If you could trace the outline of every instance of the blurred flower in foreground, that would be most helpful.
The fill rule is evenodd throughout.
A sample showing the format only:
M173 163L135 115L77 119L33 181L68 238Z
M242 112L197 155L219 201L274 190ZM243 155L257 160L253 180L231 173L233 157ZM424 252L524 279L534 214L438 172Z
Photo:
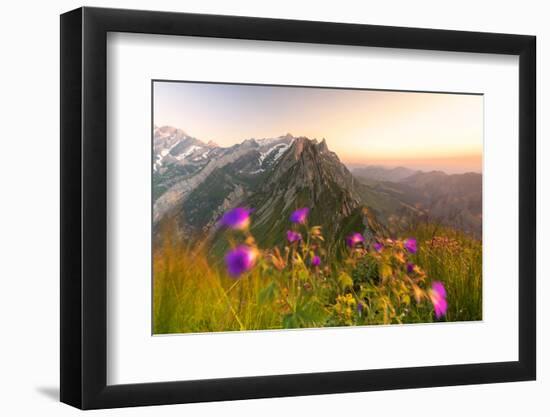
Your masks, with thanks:
M355 232L350 235L346 238L346 243L350 248L354 248L356 244L365 242L364 241L364 237L359 233Z
M434 307L435 316L438 319L446 314L447 309L446 292L444 285L440 281L436 281L432 283L432 287L429 294L431 300Z
M221 220L221 224L232 229L238 230L242 230L248 228L250 221L250 215L253 210L248 208L238 207L229 211L224 214Z
M416 239L410 238L409 238L404 241L404 246L407 251L413 254L417 252L417 244Z
M237 277L246 272L250 270L254 267L256 260L258 254L256 249L250 247L245 245L241 245L227 252L225 259L226 264L228 273L232 276Z
M384 246L382 243L376 242L373 245L373 249L377 252L381 252Z
M308 214L309 214L309 208L306 207L295 210L290 217L290 221L293 223L298 223L303 224L306 222Z
M319 266L321 262L321 260L319 256L315 255L311 260L311 265L314 266Z
M301 234L297 232L290 230L288 230L287 233L287 238L290 243L293 243L301 240L302 238Z
M412 273L414 271L415 265L412 263L407 263L406 270L407 268L407 273Z

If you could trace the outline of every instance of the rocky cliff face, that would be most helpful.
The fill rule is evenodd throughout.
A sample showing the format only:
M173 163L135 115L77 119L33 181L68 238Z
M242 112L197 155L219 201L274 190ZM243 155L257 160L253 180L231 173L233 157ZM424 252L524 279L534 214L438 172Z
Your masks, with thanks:
M254 149L252 143L244 143L239 147L226 150L209 159L201 169L191 175L184 175L159 196L154 203L153 214L153 222L156 223L170 211L183 203L191 192L199 187L211 174L220 169L237 161Z
M216 148L206 163L195 172L181 175L178 180L160 194L154 203L153 215L154 227L168 218L182 237L201 236L216 241L218 233L217 222L225 211L238 206L246 206L254 209L252 231L261 243L275 244L284 240L285 232L289 227L289 217L291 212L300 207L310 207L309 225L322 225L328 241L336 238L349 217L354 217L358 227L365 228L361 208L363 203L361 194L357 192L354 178L335 153L330 151L324 138L321 142L304 137L296 137L288 134L277 138L263 139L249 139L229 148ZM186 146L198 146L196 142L183 138ZM176 150L180 145L170 142L169 146Z
M161 223L169 222L178 234L188 240L198 239L209 241L214 249L222 250L218 221L224 212L238 206L253 208L252 231L260 244L271 245L283 243L286 230L290 227L289 218L291 212L301 207L310 207L309 224L322 226L327 245L342 241L347 233L358 231L370 238L385 234L393 218L409 220L423 218L461 228L481 235L481 176L477 173L451 176L438 172L428 173L416 172L404 178L405 168L389 173L400 177L398 182L356 178L330 149L324 139L320 141L288 134L275 138L249 139L225 149L212 143L207 144L176 129L160 127L154 143L159 166L153 173L154 190L153 225L154 231L159 229Z
M248 200L250 206L256 208L253 226L256 235L261 235L266 242L275 243L289 226L288 219L291 212L300 207L311 207L309 223L324 226L326 237L334 236L342 220L349 216L353 210L361 205L360 199L354 189L352 175L333 152L329 151L325 141L319 142L303 137L295 139L290 149L286 152L277 166L261 186Z

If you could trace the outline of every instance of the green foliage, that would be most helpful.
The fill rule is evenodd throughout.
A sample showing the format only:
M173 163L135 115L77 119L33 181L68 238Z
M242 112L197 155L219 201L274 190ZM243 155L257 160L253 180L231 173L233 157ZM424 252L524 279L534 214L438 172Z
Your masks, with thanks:
M416 256L418 265L421 265L431 279L440 281L444 283L447 291L448 308L446 317L447 321L469 321L482 319L482 242L462 232L453 229L430 224L421 224L408 232L415 235L420 243L420 249Z
M405 323L423 323L435 321L431 284L438 280L446 287L448 308L446 315L439 320L456 321L482 320L482 243L456 230L423 224L403 232L402 237L415 237L419 250L413 254L408 252L402 239L376 238L384 247L378 252L367 244L351 248L339 245L336 252L325 249L324 231L319 228L302 225L294 226L296 231L301 233L303 240L278 248L263 249L257 246L250 232L228 232L228 245L232 246L241 241L256 248L260 255L254 268L237 279L228 277L221 262L213 262L199 245L192 248L179 246L171 236L165 236L164 243L154 253L154 302L153 321L155 334L173 333L253 330ZM315 254L321 258L320 266L311 266L311 260Z
M345 291L353 287L353 280L347 272L343 271L339 274L338 278L338 282L342 291Z

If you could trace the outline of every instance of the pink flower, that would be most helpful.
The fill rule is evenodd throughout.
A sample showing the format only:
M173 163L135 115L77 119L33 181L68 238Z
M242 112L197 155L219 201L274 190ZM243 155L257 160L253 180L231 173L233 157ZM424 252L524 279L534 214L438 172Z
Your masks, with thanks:
M353 248L359 243L363 243L364 242L364 238L361 233L354 232L346 238L346 243L348 247Z
M302 238L301 234L297 232L290 230L289 230L286 232L287 236L287 240L291 243L293 243L301 240Z
M245 245L240 245L235 248L228 251L225 257L225 260L228 273L233 277L237 278L242 274L252 269L256 263L256 259L258 254L256 249L250 247Z
M312 257L311 261L311 265L314 266L319 266L321 262L321 260L319 256L316 255Z
M242 230L248 228L250 221L250 214L252 213L252 209L240 207L237 207L225 213L221 219L220 223L225 226L237 230Z
M406 250L412 254L416 253L417 251L417 243L416 239L412 238L409 238L404 241L404 246Z
M446 314L447 308L446 291L443 283L437 281L432 282L432 287L429 293L430 298L434 307L435 314L437 320L438 319Z
M293 212L290 217L290 221L293 223L298 223L303 224L307 221L307 217L310 209L306 207L305 207L298 209Z
M381 252L384 246L382 243L376 242L373 245L373 249L377 252Z

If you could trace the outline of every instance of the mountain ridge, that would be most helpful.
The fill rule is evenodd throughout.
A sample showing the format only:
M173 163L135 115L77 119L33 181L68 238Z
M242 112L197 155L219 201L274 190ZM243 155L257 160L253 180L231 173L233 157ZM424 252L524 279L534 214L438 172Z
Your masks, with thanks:
M366 171L350 170L329 147L324 138L320 141L302 136L295 137L289 133L273 138L250 138L229 147L221 147L210 141L210 145L189 135L182 130L169 127L155 127L155 161L160 160L159 170L153 170L154 197L153 226L156 231L160 222L167 219L173 222L181 236L205 236L216 246L219 240L218 220L224 212L238 206L254 207L253 232L269 245L279 242L289 224L288 217L291 211L301 207L311 207L310 224L323 225L329 240L339 238L347 231L358 230L371 237L384 231L397 217L401 222L413 219L437 219L452 226L456 225L477 235L481 235L481 187L476 175L464 177L460 174L416 171L404 167L388 170L391 181L381 175L381 166L371 170L375 178L362 176ZM445 208L457 206L458 210L452 211ZM473 177L469 184L463 179ZM467 193L461 198L460 192Z

